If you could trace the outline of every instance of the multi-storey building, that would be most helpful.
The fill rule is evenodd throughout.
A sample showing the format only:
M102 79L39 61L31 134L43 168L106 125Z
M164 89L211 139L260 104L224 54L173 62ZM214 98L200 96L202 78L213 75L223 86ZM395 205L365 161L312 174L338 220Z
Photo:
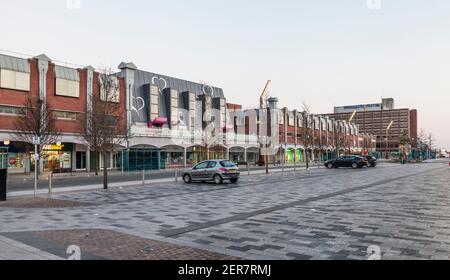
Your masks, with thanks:
M340 107L336 107L334 113L322 115L338 120L342 120L349 121L357 125L362 133L374 134L377 138L377 151L385 157L387 153L394 157L398 155L402 137L407 137L413 149L416 147L418 134L418 115L417 110L405 108L401 109L395 109L394 100L390 98L388 99L383 99L381 104L355 105Z
M119 91L116 95L117 111L125 120L123 131L127 131L127 140L115 148L115 152L108 153L106 158L99 158L101 168L105 162L108 168L114 168L126 171L160 169L175 167L186 167L208 158L228 158L230 152L244 150L252 159L257 157L259 145L247 138L237 144L237 138L231 135L226 99L222 89L204 84L196 83L167 76L140 70L132 63L121 63L115 76L119 84ZM23 116L24 106L28 96L36 97L50 109L56 118L56 125L61 134L57 142L44 146L40 170L57 172L92 171L97 161L80 134L80 122L85 119L94 95L100 95L99 72L90 67L73 68L57 64L45 55L28 58L16 57L0 54L0 149L2 169L6 164L10 172L29 172L34 169L34 159L32 145L18 141L17 134L16 119Z
M232 120L234 124L236 135L251 137L252 136L258 138L258 143L263 147L263 141L261 138L266 134L272 137L276 137L276 143L272 145L275 151L267 159L271 163L284 163L305 162L307 152L311 161L323 161L344 154L355 154L366 155L375 153L376 140L373 135L366 133L360 133L357 124L318 115L307 115L303 112L299 110L290 110L286 107L278 111L277 106L278 99L270 98L267 109L241 110L242 109L239 105L229 104L228 107L231 111ZM235 153L233 159L246 161L243 152L239 153ZM266 156L261 156L259 161L262 165L266 161ZM262 128L261 123L267 124L267 128ZM262 120L263 116L268 116L269 120ZM261 130L265 130L269 133L261 133ZM274 138L270 139L273 143ZM304 120L308 117L308 121Z
M70 67L56 63L46 55L24 58L0 54L0 168L6 167L13 173L31 172L34 168L35 162L31 143L25 143L18 139L17 119L24 117L24 110L28 97L33 97L49 108L56 119L55 126L62 133L56 142L44 145L39 170L58 172L92 171L99 161L101 166L126 171L187 167L205 159L222 158L239 162L262 163L266 160L277 163L283 162L303 161L307 152L312 160L326 159L337 153L370 153L374 142L370 135L360 134L356 125L322 116L308 116L312 125L304 128L304 114L297 110L277 109L277 98L269 98L267 109L243 110L240 105L228 103L222 89L205 84L193 82L141 70L133 63L120 63L118 72L111 75L119 85L113 100L116 115L125 119L118 124L126 139L115 146L113 151L97 159L82 136L80 123L85 121L91 111L94 97L103 98L99 79L101 74L92 67ZM269 151L271 156L263 157Z
M24 110L28 97L35 98L44 103L51 110L55 117L56 128L62 132L57 143L43 146L43 154L40 163L40 170L69 171L91 169L90 153L80 135L80 120L84 119L89 103L94 95L100 95L100 88L98 79L99 73L89 66L84 68L72 68L56 64L45 54L30 58L24 58L0 55L0 149L9 151L7 161L10 172L30 172L34 167L33 150L28 143L22 143L16 140L15 119L24 115ZM124 82L123 78L118 78L120 92L117 96L117 114L125 114L125 107ZM114 165L114 155L110 154L111 160L107 161Z

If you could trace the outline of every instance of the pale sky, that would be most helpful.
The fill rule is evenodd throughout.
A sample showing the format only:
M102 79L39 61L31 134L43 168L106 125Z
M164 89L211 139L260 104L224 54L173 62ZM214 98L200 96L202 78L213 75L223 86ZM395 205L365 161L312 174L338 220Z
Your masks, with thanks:
M395 98L397 107L417 108L419 112L419 126L432 133L443 148L450 148L450 0L381 0L382 6L380 10L369 9L365 0L294 0L290 1L236 0L219 1L211 0L145 0L81 0L81 9L67 9L67 0L0 0L0 14L2 25L0 36L0 49L35 55L45 52L51 59L79 64L116 68L121 61L132 61L141 69L198 82L204 81L224 89L228 102L241 104L247 107L256 107L267 79L272 79L271 95L280 98L280 106L300 109L303 99L318 113L332 112L334 106L341 105L379 102L382 96Z

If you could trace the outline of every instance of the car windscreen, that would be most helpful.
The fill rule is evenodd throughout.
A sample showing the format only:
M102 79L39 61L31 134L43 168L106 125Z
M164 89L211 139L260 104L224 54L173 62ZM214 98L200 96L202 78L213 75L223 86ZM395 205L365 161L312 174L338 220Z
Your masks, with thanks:
M234 167L236 166L233 162L229 161L221 161L220 163L223 167L228 168Z

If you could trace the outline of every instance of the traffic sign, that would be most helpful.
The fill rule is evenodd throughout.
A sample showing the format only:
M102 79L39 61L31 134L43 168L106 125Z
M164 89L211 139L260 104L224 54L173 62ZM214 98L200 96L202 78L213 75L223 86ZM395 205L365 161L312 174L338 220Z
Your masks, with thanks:
M33 137L32 142L33 140L33 145L40 145L41 140L40 137Z

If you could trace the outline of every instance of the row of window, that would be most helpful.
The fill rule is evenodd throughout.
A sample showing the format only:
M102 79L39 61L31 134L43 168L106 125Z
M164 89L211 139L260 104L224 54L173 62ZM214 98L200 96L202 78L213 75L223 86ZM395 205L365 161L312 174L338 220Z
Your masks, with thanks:
M22 107L4 105L0 105L0 115L5 115L22 116L26 115L26 109ZM77 113L73 112L63 111L53 111L54 116L56 119L65 120L76 120L77 118Z
M0 87L3 88L24 91L30 91L30 73L27 73L4 69L0 69ZM55 84L57 89L55 89L56 95L70 97L79 98L80 94L80 86L79 81L68 80L66 79L56 78ZM114 92L111 92L108 96L103 88L100 89L100 97L102 101L105 101L117 103L119 102L119 89L118 80L119 79L115 78L116 84L114 88L113 87Z

